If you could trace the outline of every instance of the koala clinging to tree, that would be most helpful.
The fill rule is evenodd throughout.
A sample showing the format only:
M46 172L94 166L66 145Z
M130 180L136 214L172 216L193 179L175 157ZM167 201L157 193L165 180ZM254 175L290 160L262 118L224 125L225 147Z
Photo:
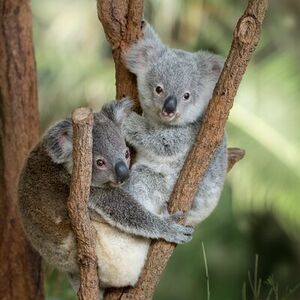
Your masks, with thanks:
M206 110L214 88L223 66L223 60L220 56L207 52L200 51L195 53L169 48L163 44L149 24L144 22L143 26L144 37L129 49L126 56L128 69L137 76L137 81L140 103L143 110L143 117L133 112L124 124L123 129L126 139L137 151L136 160L132 167L130 179L126 187L132 195L142 195L137 199L150 210L159 213L166 211L167 203L185 159L194 142L197 133L201 125L201 120ZM187 224L194 226L206 218L217 205L224 183L227 166L227 156L226 137L216 151L203 180L200 185L191 209L187 214Z
M145 244L145 238L161 238L174 243L181 243L190 241L193 229L176 224L177 215L162 217L152 213L118 186L128 178L130 154L121 133L121 125L126 118L132 105L130 100L124 99L119 102L115 101L107 105L99 112L94 114L92 159L93 163L90 197L88 207L97 234L96 251L98 262L98 269L101 287L116 287L134 285L144 264L147 251ZM72 124L70 119L66 119L50 128L30 154L25 164L19 180L19 206L26 234L34 247L44 259L61 270L69 273L75 289L79 287L76 244L69 220L66 203L69 195L70 176L72 169Z

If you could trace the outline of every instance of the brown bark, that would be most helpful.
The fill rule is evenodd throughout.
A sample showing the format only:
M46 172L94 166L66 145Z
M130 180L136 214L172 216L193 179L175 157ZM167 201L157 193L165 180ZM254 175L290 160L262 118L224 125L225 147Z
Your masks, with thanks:
M193 147L189 154L172 194L169 207L171 213L179 210L186 211L190 209L194 197L198 186L201 181L215 150L219 144L223 137L225 124L237 90L252 54L258 42L265 13L267 6L267 0L250 0L248 6L239 21L235 29L232 45L221 75L215 89L204 119L204 122ZM106 299L151 299L154 293L155 288L159 281L160 276L166 265L168 260L174 249L175 245L162 241L154 241L151 247L148 255L148 259L136 288L129 289L124 289L120 291L114 290L106 295ZM114 35L114 31L110 32L110 27L113 23L117 23L119 15L114 15L114 10L105 11L101 12L102 7L98 6L102 15L101 20L103 20L103 14L110 14L108 22L102 22L108 36L107 30L113 37L108 38L112 42ZM233 163L239 160L243 153L237 151L233 151L229 158L229 170ZM118 84L126 85L126 83L122 82Z
M72 177L70 187L70 193L68 203L68 211L74 233L77 241L78 261L80 269L80 288L78 292L78 298L82 300L94 300L98 299L99 283L97 272L97 258L95 252L95 239L96 235L95 230L90 220L87 205L89 199L91 179L92 169L92 142L93 114L91 110L86 108L79 108L74 111L72 116L73 128L73 164Z
M39 138L39 127L37 97L36 74L32 37L31 11L28 1L0 0L0 241L0 299L7 300L36 300L43 299L43 285L41 269L41 260L37 253L31 248L25 237L17 207L17 184L18 176L24 160L29 151Z
M139 110L138 94L136 87L136 77L131 73L128 70L124 64L124 54L130 45L137 41L142 35L141 24L143 16L143 12L144 0L97 0L98 16L103 26L106 36L112 47L112 51L115 64L116 78L116 98L120 99L125 96L130 96L135 102L136 106L136 110Z
M244 158L245 154L245 150L238 148L228 148L228 163L227 172L229 172L237 162Z

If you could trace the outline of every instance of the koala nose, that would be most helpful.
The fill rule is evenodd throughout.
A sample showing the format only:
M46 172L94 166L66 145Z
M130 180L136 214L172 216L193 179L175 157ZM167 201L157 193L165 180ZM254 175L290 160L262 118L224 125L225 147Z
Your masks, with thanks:
M115 164L115 168L116 178L118 183L122 183L128 179L129 175L129 170L126 164L122 161L119 162Z
M165 101L163 107L162 112L167 115L170 116L174 115L176 111L177 107L177 98L174 96L168 96Z

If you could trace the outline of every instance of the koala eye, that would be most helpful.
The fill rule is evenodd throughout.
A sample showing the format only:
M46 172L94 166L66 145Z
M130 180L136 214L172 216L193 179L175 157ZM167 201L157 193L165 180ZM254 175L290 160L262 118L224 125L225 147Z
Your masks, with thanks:
M102 168L103 169L105 167L106 163L103 159L97 159L96 162L96 164L98 168Z
M130 151L128 148L125 153L125 159L129 159L130 157Z
M185 99L183 100L188 100L190 97L190 93L188 92L186 92L183 97Z
M159 85L158 85L155 90L157 94L161 94L163 92L163 88Z

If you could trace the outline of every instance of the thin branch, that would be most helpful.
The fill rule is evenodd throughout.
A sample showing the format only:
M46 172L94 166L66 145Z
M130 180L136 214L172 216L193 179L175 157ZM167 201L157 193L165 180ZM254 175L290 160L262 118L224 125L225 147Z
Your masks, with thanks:
M235 29L232 45L220 77L214 90L213 95L204 118L203 125L198 135L194 145L188 156L175 187L172 194L169 207L171 213L179 210L184 211L189 210L197 190L215 150L220 143L223 137L225 124L235 96L243 75L251 57L259 40L262 24L267 7L267 0L250 0L248 6L243 15L239 20ZM124 289L120 292L115 291L111 294L107 295L106 299L151 299L153 295L162 273L175 247L175 245L162 241L154 241L149 251L148 258L138 284L135 288L129 289Z
M95 230L90 221L87 204L89 198L92 166L92 139L93 115L90 109L84 108L79 108L74 111L72 116L73 126L73 164L72 177L70 187L70 193L68 203L68 211L71 222L72 228L76 237L78 254L78 262L80 270L80 288L78 292L78 298L81 300L94 300L98 299L99 289L99 282L97 272L97 260L95 252L95 239L96 235Z

